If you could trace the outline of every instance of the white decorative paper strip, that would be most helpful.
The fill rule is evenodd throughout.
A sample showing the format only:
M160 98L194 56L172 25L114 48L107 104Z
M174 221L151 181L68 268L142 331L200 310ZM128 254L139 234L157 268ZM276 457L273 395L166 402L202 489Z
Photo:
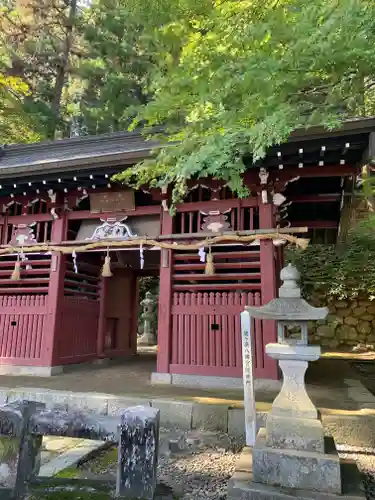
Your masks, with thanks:
M201 247L200 249L199 247L198 254L200 258L200 262L205 263L206 261L206 253L204 247Z
M77 259L77 255L75 251L73 251L72 254L73 263L74 273L78 274Z
M144 267L144 254L143 245L140 245L140 269L143 269Z

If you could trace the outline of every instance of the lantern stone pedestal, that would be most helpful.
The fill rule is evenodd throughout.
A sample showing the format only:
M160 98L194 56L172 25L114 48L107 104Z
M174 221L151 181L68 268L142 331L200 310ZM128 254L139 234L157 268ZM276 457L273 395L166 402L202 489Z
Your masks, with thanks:
M321 354L320 346L307 345L307 321L312 320L324 319L328 312L327 308L314 308L301 298L300 290L297 284L299 273L295 268L289 265L281 271L281 279L284 283L279 291L279 298L262 307L246 307L250 314L256 319L270 319L278 321L278 342L266 345L266 352L272 358L277 360L283 375L282 389L274 401L272 408L267 418L265 427L260 429L253 448L246 447L242 453L235 472L228 485L228 499L264 500L289 499L311 500L347 498L364 500L365 496L356 464L341 461L338 455L333 438L325 435L318 411L307 394L305 386L305 374L309 362L318 360ZM300 337L288 336L289 327L300 329Z

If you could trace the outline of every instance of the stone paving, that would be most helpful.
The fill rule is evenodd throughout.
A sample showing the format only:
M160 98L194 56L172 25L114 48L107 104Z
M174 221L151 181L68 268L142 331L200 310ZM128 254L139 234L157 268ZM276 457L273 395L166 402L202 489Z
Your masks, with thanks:
M52 477L68 467L73 466L93 452L103 447L104 443L100 441L51 436L45 436L43 439L41 454L41 466L39 476L44 477Z
M46 378L41 377L13 376L0 376L0 386L9 388L26 387L82 392L94 392L98 393L151 398L161 398L179 400L197 401L206 399L226 401L230 401L232 405L243 406L243 391L236 389L231 390L190 388L171 386L152 386L150 382L151 372L155 370L155 356L151 354L146 354L116 365L108 366L83 367L74 371ZM357 403L348 393L344 380L359 377L352 369L348 361L328 359L323 359L311 365L307 373L307 386L309 394L316 406L323 408L346 410L354 410L359 409ZM276 396L278 391L256 391L256 400L260 403L271 403Z

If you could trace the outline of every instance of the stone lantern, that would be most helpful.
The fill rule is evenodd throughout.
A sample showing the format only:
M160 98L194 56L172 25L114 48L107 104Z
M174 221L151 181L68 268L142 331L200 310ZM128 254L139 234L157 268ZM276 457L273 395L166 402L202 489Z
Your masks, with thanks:
M324 498L340 498L342 494L342 482L340 461L333 439L326 436L317 410L306 391L305 384L305 374L309 361L317 361L322 353L319 345L308 345L308 322L312 320L322 320L328 315L328 308L313 308L303 299L298 285L299 271L290 264L281 271L280 277L283 283L279 290L279 298L274 299L264 306L245 308L254 319L276 320L278 335L277 342L266 345L266 353L272 358L277 360L283 376L283 385L267 417L265 427L259 430L254 447L244 449L235 473L228 485L228 498L238 498L264 500L299 498L312 500ZM360 490L352 498L365 498Z
M143 322L143 333L138 342L139 345L149 346L153 346L157 344L157 340L154 329L153 325L153 321L155 306L156 303L153 297L151 292L147 292L145 298L141 303L142 310L141 318Z
M287 418L288 423L287 428L291 428L290 417L305 418L317 418L317 411L310 399L305 388L305 374L309 361L317 361L322 353L319 345L308 345L308 322L312 320L323 320L329 313L328 308L316 308L308 304L301 296L301 291L298 285L298 281L300 277L298 270L290 264L281 271L280 276L283 283L279 290L279 298L274 299L264 306L256 307L246 307L252 317L268 320L276 320L277 326L278 343L266 345L266 352L270 357L279 361L279 366L283 375L283 385L281 391L274 402L270 416L267 421L268 441L272 441L276 438L272 422L277 421L276 426L279 430L283 419ZM322 426L320 424L321 434L323 436ZM296 439L294 431L292 440Z

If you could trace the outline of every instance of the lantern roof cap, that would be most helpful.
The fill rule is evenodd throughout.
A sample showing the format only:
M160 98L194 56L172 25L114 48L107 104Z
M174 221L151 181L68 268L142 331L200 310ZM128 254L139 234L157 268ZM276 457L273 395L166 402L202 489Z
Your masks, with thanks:
M283 283L279 290L279 298L273 299L267 304L263 306L246 306L246 310L255 318L259 318L282 321L299 321L320 320L325 318L328 314L328 308L325 307L319 308L314 307L307 303L301 296L301 291L297 283L300 277L300 275L296 267L289 264L281 270L280 277Z

